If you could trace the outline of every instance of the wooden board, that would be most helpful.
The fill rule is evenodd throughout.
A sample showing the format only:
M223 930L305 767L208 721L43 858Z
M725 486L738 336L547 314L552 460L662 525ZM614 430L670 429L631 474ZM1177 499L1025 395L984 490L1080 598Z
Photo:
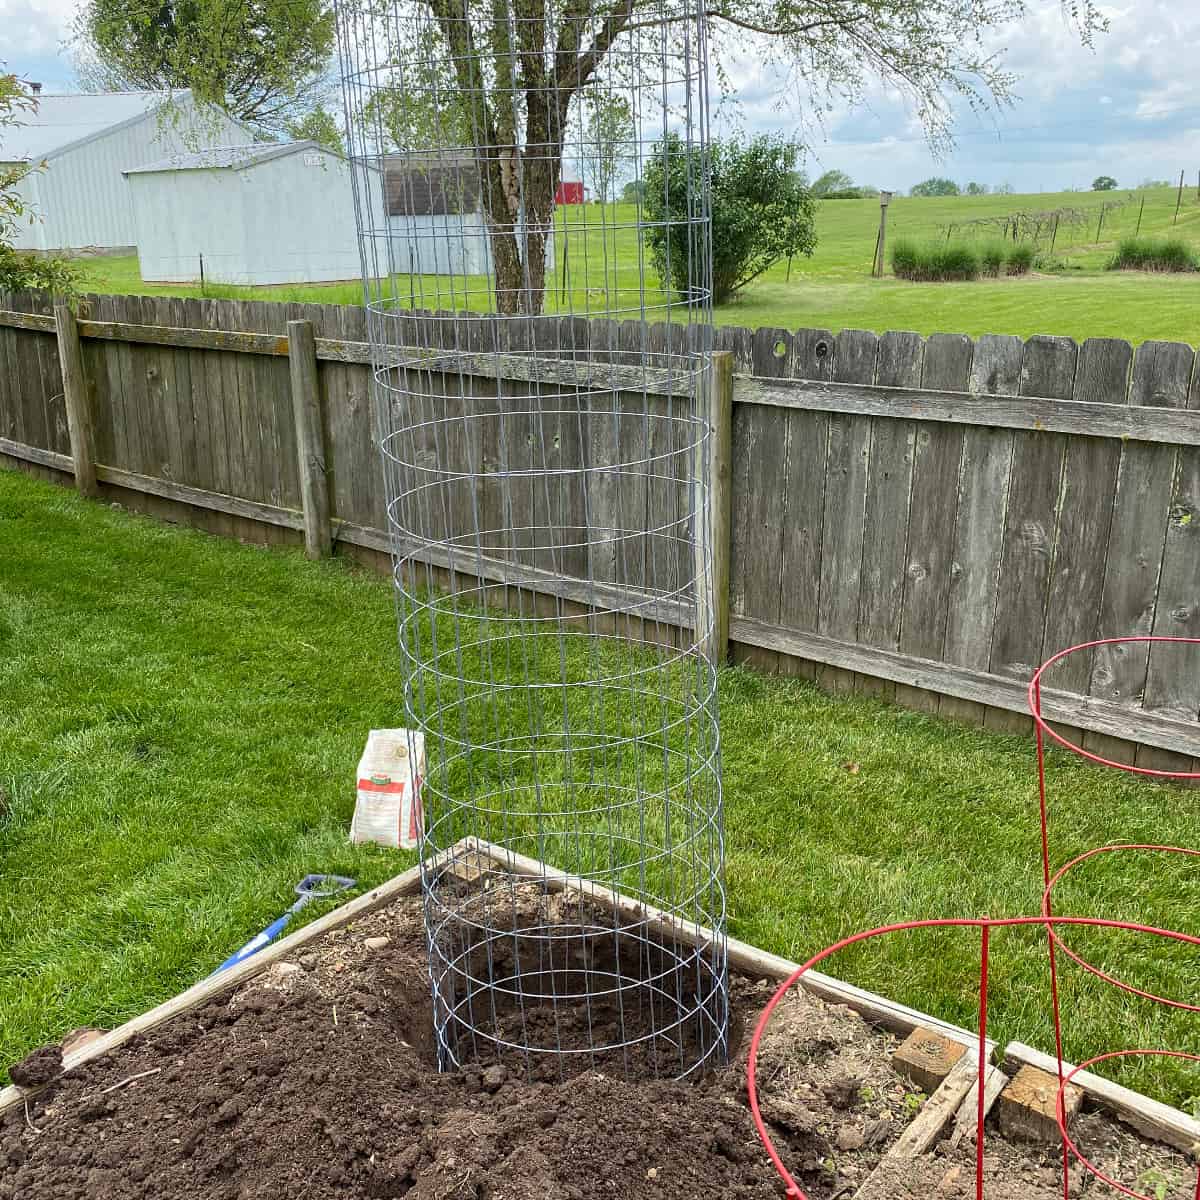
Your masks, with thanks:
M1085 1071L1074 1076L1072 1084L1080 1088L1085 1095L1142 1133L1195 1156L1200 1148L1200 1120L1093 1073ZM1011 1042L1005 1049L1005 1061L1034 1067L1058 1077L1059 1063L1055 1057L1018 1042ZM1063 1063L1063 1072L1068 1073L1074 1068L1071 1063Z
M1181 447L1177 454L1152 630L1155 636L1200 637L1200 505L1200 450ZM1200 711L1200 645L1157 645L1151 649L1142 708L1193 720ZM1188 400L1188 412L1200 414L1200 376L1193 374Z
M989 668L1002 551L1012 458L1013 434L1007 429L984 426L965 429L956 504L954 545L943 656L946 662L984 672ZM967 389L974 395L1016 396L1019 391L1023 344L1018 337L986 335L976 343ZM984 706L944 695L938 708L944 715L983 723Z
M925 658L941 658L944 651L955 548L955 524L965 427L921 422L915 428L911 496L898 649ZM932 335L925 344L920 383L923 388L965 391L968 387L975 345L964 335ZM936 695L906 689L898 698L909 707L936 712L939 706Z
M966 1098L973 1092L978 1076L978 1066L973 1056L967 1053L958 1061L935 1091L922 1106L917 1116L890 1148L885 1157L892 1159L913 1159L928 1151L955 1117Z
M833 414L829 415L827 453L822 469L819 458L813 459L813 469L825 470L825 491L822 536L822 565L818 612L817 633L842 640L857 639L863 551L863 526L871 430L871 423L868 417ZM872 332L845 329L836 336L833 375L838 382L869 384L874 382L879 338ZM835 686L853 684L852 675L841 681L827 680Z
M1177 455L1174 447L1131 442L1123 445L1106 558L1106 569L1096 636L1103 638L1150 634L1152 628L1164 546L1167 535ZM1181 343L1145 342L1136 350L1128 401L1132 405L1186 409L1195 356L1194 349ZM1094 696L1138 706L1146 685L1149 645L1136 645L1097 649L1088 691Z
M1121 443L1110 438L1074 437L1067 441L1060 486L1058 522L1048 592L1042 659L1095 637L1104 577ZM1125 403L1133 351L1127 342L1114 339L1091 338L1080 348L1073 388L1074 399L1119 404ZM1092 670L1091 652L1079 652L1054 669L1053 686L1087 693Z
M780 623L791 627L814 630L818 627L823 551L822 540L824 516L829 415L796 410L786 413L785 512L782 528ZM836 342L830 331L821 329L801 329L793 337L792 369L796 378L829 381L833 376ZM800 660L781 655L777 667L786 674L792 671Z
M1029 390L1023 391L1018 402L1008 403L961 394L876 387L853 387L824 384L799 386L749 379L742 382L742 402L773 406L908 420L916 419L961 424L985 424L1022 431L1075 434L1185 445L1200 445L1200 422L1189 414L1051 396ZM1050 339L1038 336L1030 342L1060 342L1074 349L1075 344L1068 338ZM1046 364L1041 361L1035 374L1042 375ZM1043 351L1035 348L1034 357L1041 359Z
M858 640L864 644L895 649L898 644L907 547L915 426L911 421L877 418L872 421L864 515L862 575L859 602ZM880 338L876 368L877 384L897 388L917 386L920 382L924 345L918 334L888 332Z
M1028 714L1026 683L992 673L976 672L933 661L759 623L742 618L731 619L731 638L824 663L848 672L863 673L970 701L1008 715ZM1043 711L1048 719L1111 736L1128 738L1135 733L1139 741L1162 749L1200 756L1200 725L1193 719L1182 719L1162 713L1145 711L1139 716L1126 706L1047 688L1042 691ZM1028 726L1032 719L1024 715L1020 719Z
M1047 592L1057 528L1058 495L1066 439L1060 434L1038 432L1015 435L990 664L991 672L1026 680L1042 660ZM1068 397L1073 389L1077 351L1074 342L1067 338L1033 337L1025 344L1021 378L1021 393Z
M732 450L733 482L731 569L731 612L775 622L781 617L782 569L787 493L788 427L785 415L770 407L740 404L734 410ZM764 328L756 331L752 347L756 374L786 376L790 371L793 336L784 329ZM779 656L768 651L751 650L746 660L758 669L775 670Z

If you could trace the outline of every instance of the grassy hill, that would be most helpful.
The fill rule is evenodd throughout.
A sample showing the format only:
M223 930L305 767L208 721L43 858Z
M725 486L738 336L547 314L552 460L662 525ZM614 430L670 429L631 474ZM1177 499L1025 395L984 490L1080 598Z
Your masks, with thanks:
M920 241L944 240L952 224L954 240L997 241L1000 229L973 227L972 222L1024 212L1074 208L1088 214L1083 225L1060 224L1051 261L1030 276L963 283L906 283L890 276L876 281L870 274L879 214L877 199L822 201L818 213L818 245L813 258L778 264L715 314L719 323L752 326L899 329L934 332L1049 334L1122 337L1134 342L1153 339L1200 342L1200 275L1170 276L1104 271L1119 239L1135 232L1142 200L1141 234L1155 236L1176 235L1200 249L1200 207L1194 187L1186 189L1177 225L1173 223L1176 189L1158 187L1144 192L1074 193L938 198L895 198L889 211L888 244L903 236ZM629 315L637 315L638 265L634 210L630 205L569 209L568 257L572 287L566 296L553 296L547 308L586 314L606 306L605 276L613 286L612 262L621 264L614 277ZM96 291L200 295L196 285L143 285L134 258L91 259L84 264L84 287ZM356 304L362 301L358 283L242 289L217 283L205 291L211 296ZM426 277L411 281L430 307L485 307L486 283L477 280L468 304L453 303L444 281ZM1096 236L1101 206L1123 201L1122 206L1106 212L1099 241Z

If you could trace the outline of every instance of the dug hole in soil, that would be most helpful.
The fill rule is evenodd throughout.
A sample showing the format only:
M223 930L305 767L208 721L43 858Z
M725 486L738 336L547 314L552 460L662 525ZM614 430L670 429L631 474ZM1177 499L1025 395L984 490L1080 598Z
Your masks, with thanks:
M732 980L732 1063L693 1085L631 1078L586 1068L572 1078L531 1082L500 1065L443 1075L436 1071L421 900L408 896L305 945L295 958L77 1069L0 1117L0 1200L155 1197L237 1200L312 1197L512 1200L721 1196L777 1199L783 1191L755 1135L745 1097L747 1036L775 983L735 976ZM866 1024L856 1014L796 992L779 1007L760 1051L761 1102L785 1161L814 1200L853 1197L919 1109L923 1096L889 1064L897 1039ZM1084 1148L1119 1177L1170 1200L1192 1197L1190 1167L1184 1156L1142 1140L1100 1114L1088 1114L1077 1124ZM901 1165L868 1183L862 1200L974 1196L974 1147L964 1141L957 1149ZM1014 1147L988 1133L988 1197L1000 1200L1057 1200L1060 1149ZM60 1059L54 1048L37 1052L12 1069L13 1081L33 1088L56 1073Z

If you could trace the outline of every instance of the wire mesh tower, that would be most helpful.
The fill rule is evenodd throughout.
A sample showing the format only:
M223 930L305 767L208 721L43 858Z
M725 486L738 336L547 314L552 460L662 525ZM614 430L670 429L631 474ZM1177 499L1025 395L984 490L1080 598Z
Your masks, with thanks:
M436 1033L443 1068L507 1059L539 1078L592 1066L633 1074L691 1077L726 1054L727 1004L722 812L714 664L708 464L712 332L706 26L695 0L342 0L339 41L397 598L405 724L423 735L428 754L423 877ZM491 843L514 871L481 864L461 847L470 837ZM598 889L621 891L635 903L613 906Z

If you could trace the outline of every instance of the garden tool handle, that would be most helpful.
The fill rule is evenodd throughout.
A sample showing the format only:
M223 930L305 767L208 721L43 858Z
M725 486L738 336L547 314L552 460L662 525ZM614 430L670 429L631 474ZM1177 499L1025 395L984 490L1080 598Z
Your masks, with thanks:
M293 913L289 910L273 922L265 929L249 941L221 964L214 973L218 973L233 966L256 953L279 935L290 921Z

